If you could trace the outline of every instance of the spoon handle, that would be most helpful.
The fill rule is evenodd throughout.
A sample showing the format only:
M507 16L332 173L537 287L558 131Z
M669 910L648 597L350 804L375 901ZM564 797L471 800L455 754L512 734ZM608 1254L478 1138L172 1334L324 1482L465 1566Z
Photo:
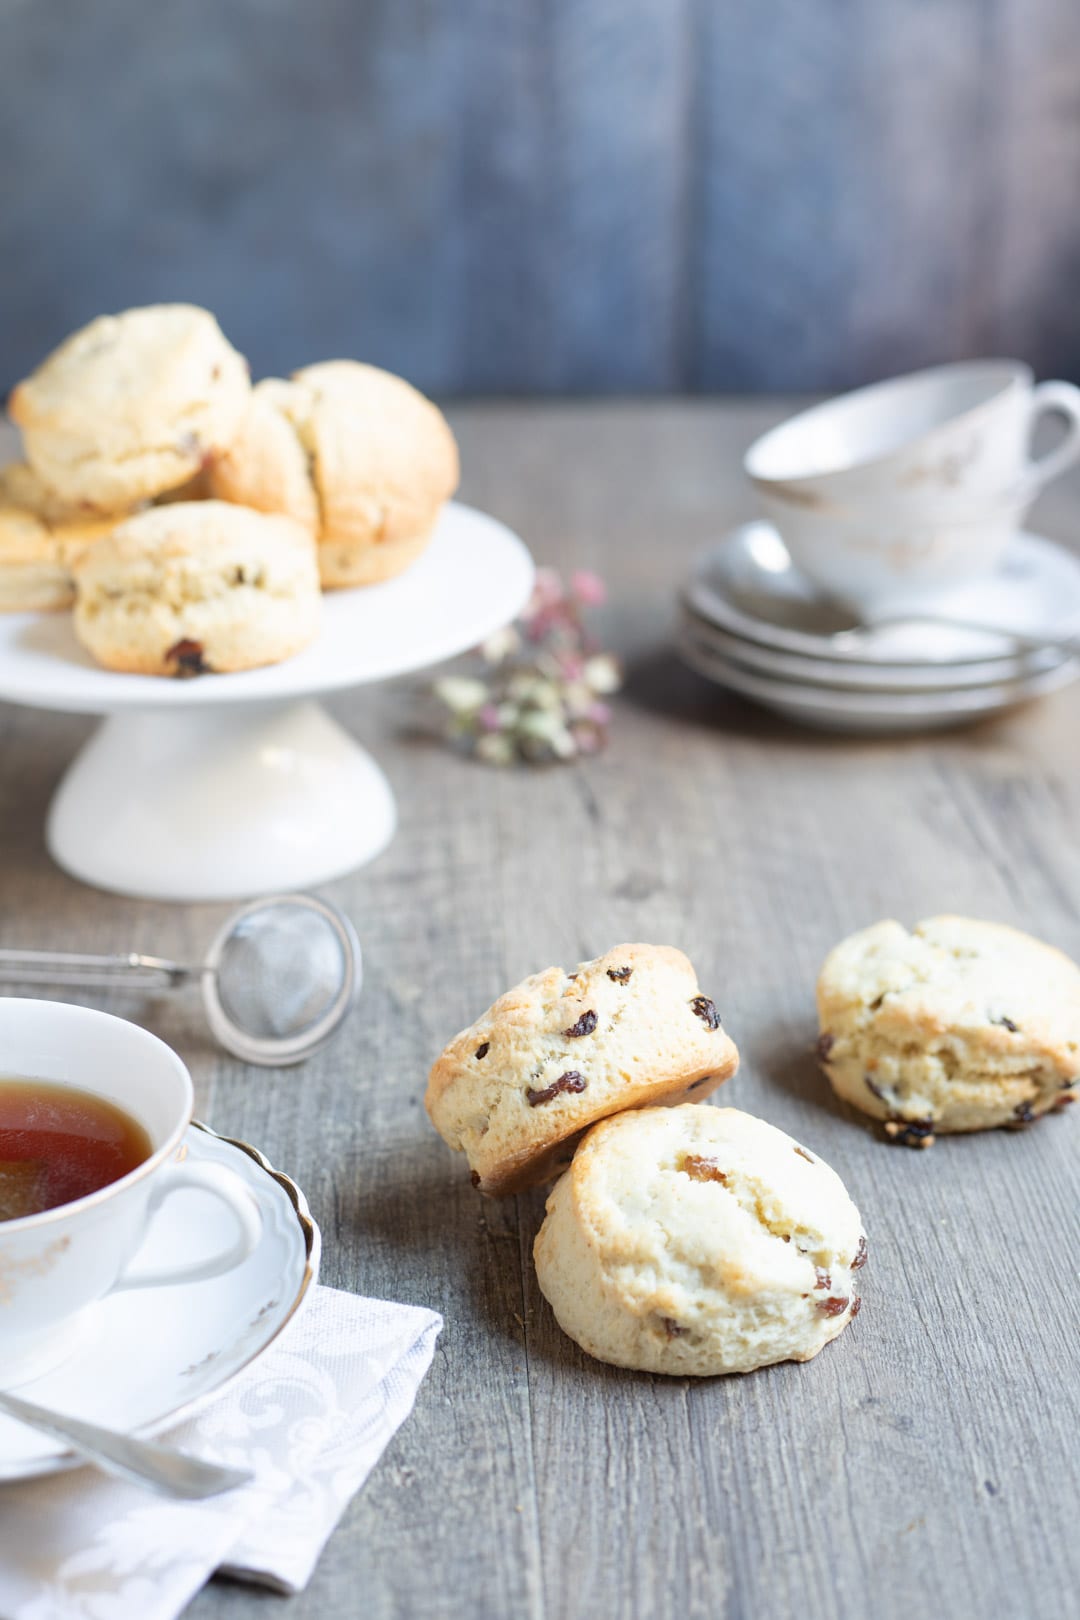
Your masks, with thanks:
M862 638L866 633L907 624L938 626L998 635L1011 641L1018 650L1029 652L1058 652L1068 655L1080 652L1080 632L1074 631L1059 636L1028 633L975 620L931 613L906 612L875 617L849 631L838 632L831 639L842 642L848 639Z
M184 1499L204 1499L250 1482L251 1473L208 1463L173 1449L142 1440L71 1417L57 1414L13 1395L0 1393L0 1412L63 1443L107 1473L149 1487L166 1496Z

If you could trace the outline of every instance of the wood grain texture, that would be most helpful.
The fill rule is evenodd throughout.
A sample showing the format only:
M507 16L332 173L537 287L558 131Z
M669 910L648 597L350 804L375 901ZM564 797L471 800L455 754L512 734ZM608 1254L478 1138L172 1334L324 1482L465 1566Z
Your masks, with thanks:
M1077 323L1080 8L1065 0L879 0L873 6L782 0L330 0L191 0L171 8L123 0L0 0L0 389L9 387L70 330L103 310L181 297L209 305L261 375L340 354L358 354L444 394L830 389L978 351L1015 352L1044 374L1080 377L1080 328Z
M415 1410L332 1539L309 1587L282 1613L328 1620L742 1620L898 1620L928 1612L959 1620L1059 1620L1077 1588L1077 1119L1066 1114L1026 1131L944 1141L925 1155L888 1147L831 1096L813 1061L813 984L822 955L843 933L886 914L909 921L947 908L1020 924L1080 957L1080 787L1076 691L956 734L886 743L824 739L764 716L676 667L666 650L674 584L695 548L751 509L735 467L748 440L783 412L778 404L459 408L466 496L517 526L543 561L599 567L613 586L606 627L631 666L608 753L588 766L527 774L488 772L416 737L408 686L342 697L334 709L384 761L399 796L402 829L384 858L328 890L355 917L366 951L367 979L361 1007L340 1040L297 1072L251 1071L207 1048L194 1001L128 1008L179 1047L196 1072L200 1109L217 1128L252 1139L304 1185L323 1230L325 1283L441 1309L447 1325ZM677 943L690 953L743 1053L743 1068L719 1099L764 1115L820 1153L846 1180L871 1236L864 1309L857 1323L814 1361L723 1381L667 1380L618 1372L590 1361L560 1334L537 1290L529 1256L543 1197L484 1202L426 1122L421 1101L427 1067L445 1040L525 972L638 938ZM71 883L47 862L39 830L47 799L86 722L0 708L0 930L4 943L197 952L222 912L111 899ZM193 1620L245 1620L279 1601L217 1582L192 1605ZM1075 541L1080 477L1059 484L1035 516L1042 531Z

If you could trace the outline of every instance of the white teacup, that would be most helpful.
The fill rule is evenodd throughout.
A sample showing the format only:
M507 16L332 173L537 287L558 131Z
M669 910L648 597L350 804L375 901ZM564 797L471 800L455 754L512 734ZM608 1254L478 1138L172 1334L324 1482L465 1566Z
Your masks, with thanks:
M151 1156L122 1178L87 1196L40 1213L0 1222L0 1389L47 1372L79 1347L91 1322L93 1304L112 1291L202 1280L232 1269L251 1253L261 1236L260 1211L245 1184L225 1167L185 1163L175 1157L191 1118L194 1090L187 1069L170 1047L136 1025L92 1009L46 1001L0 998L0 1078L36 1078L71 1085L115 1103L145 1128L153 1148ZM155 1270L140 1267L134 1259L156 1210L173 1191L197 1186L228 1205L236 1219L235 1241L220 1254Z
M1080 457L1080 390L1065 381L1035 383L1030 367L1012 360L986 360L945 365L866 387L804 411L757 439L743 462L768 518L776 525L798 569L830 595L864 613L919 605L943 589L992 570L1040 488ZM1035 422L1047 412L1066 418L1066 437L1046 455L1032 460L1029 447Z

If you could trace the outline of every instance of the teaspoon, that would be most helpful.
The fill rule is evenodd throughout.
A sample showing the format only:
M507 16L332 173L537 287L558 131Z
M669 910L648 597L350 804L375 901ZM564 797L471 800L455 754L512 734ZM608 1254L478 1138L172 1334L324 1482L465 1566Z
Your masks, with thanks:
M246 1471L211 1464L176 1450L48 1410L13 1395L0 1393L0 1412L63 1443L107 1473L149 1487L163 1495L180 1499L204 1499L250 1482L253 1476Z
M1029 633L981 621L930 612L908 611L873 616L863 621L854 622L848 627L832 631L826 638L831 646L840 648L857 647L868 636L879 630L904 625L929 625L997 635L1011 641L1018 652L1054 652L1073 657L1080 651L1080 634L1076 630L1064 635Z

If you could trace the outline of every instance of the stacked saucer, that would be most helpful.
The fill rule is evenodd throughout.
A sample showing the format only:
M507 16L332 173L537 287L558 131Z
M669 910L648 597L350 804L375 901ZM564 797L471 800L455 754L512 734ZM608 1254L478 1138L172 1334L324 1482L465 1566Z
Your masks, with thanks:
M1080 673L1078 650L1049 645L1080 631L1080 560L1053 542L1023 531L1012 537L995 572L938 594L932 608L936 622L915 620L860 628L852 613L829 602L795 569L777 530L768 522L752 522L739 527L701 554L683 590L678 646L683 659L707 677L803 724L839 731L885 733L945 727L998 712L1073 682Z

